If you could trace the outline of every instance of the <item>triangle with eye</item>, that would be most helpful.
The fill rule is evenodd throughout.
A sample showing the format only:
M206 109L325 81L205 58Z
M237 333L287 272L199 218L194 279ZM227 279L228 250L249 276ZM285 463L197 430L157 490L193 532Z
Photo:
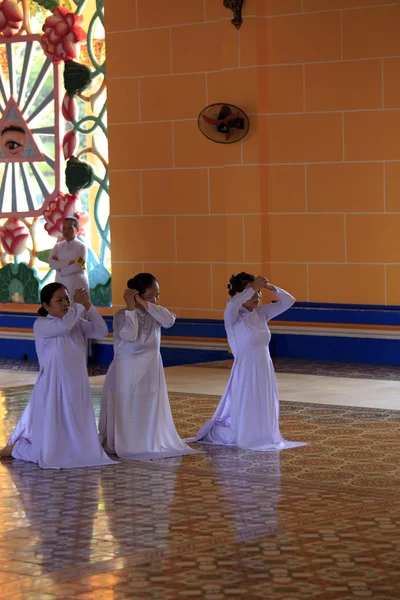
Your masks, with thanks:
M30 162L44 162L45 158L40 150L28 125L15 99L11 96L0 119L0 163L9 162L17 163Z

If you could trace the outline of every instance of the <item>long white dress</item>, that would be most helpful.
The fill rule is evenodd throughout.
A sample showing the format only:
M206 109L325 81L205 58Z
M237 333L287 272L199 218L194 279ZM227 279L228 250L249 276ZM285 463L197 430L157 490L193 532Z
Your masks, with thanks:
M278 302L261 306L250 312L241 305L253 296L255 290L251 287L234 296L226 305L224 320L229 344L234 357L234 362L229 381L222 398L212 419L206 422L197 434L195 440L213 444L226 445L234 445L244 449L262 451L271 451L307 445L301 442L290 442L283 439L279 429L279 399L275 373L269 350L271 335L268 325L269 320L285 311L293 305L296 299L280 288L276 288L276 293L279 298Z
M119 310L114 317L114 359L108 371L103 390L99 426L99 434L102 445L110 453L115 453L121 458L133 460L143 460L163 458L197 453L181 440L175 428L170 408L160 350L161 336L161 328L171 328L175 321L175 316L162 307L148 302L148 311L132 310Z
M34 322L34 334L40 369L39 375L27 405L7 444L15 444L12 454L14 458L39 464L40 467L57 469L96 466L115 464L105 453L99 443L86 364L86 347L88 338L95 339L103 338L108 332L106 323L93 306L86 313L83 306L75 305L63 318L41 317ZM81 317L85 313L86 319Z
M79 240L75 239L69 242L65 241L60 242L55 245L49 257L49 264L52 269L56 270L56 276L55 281L63 284L67 289L71 300L76 289L82 288L89 291L89 285L88 278L84 269L78 264L69 265L69 261L82 257L86 264L88 252L86 245Z

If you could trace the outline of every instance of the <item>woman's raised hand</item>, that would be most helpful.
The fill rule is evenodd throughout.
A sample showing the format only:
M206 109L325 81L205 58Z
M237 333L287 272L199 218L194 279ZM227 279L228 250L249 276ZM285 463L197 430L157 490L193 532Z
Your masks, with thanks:
M135 299L136 299L136 304L138 308L145 312L146 312L148 307L148 303L147 300L145 300L138 294Z
M124 293L124 299L126 303L127 309L127 310L131 311L135 309L137 306L136 301L136 297L140 293L136 290L132 289L126 289Z
M76 304L80 304L84 306L86 310L90 310L89 309L91 305L90 296L88 291L82 288L80 289L75 290L74 295L74 301Z
M258 276L252 284L252 288L257 292L258 292L263 288L267 287L269 283L268 279L262 276Z

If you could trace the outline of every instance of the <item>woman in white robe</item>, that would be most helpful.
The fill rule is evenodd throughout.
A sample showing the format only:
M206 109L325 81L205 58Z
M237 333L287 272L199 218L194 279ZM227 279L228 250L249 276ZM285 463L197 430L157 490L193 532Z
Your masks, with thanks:
M41 468L54 469L99 466L114 464L105 453L99 443L86 364L86 346L88 338L100 339L108 334L107 324L90 302L88 292L84 290L77 290L74 298L75 304L72 308L67 290L62 284L52 283L43 288L41 294L42 307L39 311L40 317L34 322L34 333L40 371L30 398L17 426L0 455L38 464ZM86 319L81 318L86 310Z
M275 373L269 350L271 336L267 321L291 308L296 299L282 289L273 286L263 277L256 277L245 272L232 277L229 285L231 298L225 309L224 320L229 344L234 357L234 363L227 387L212 419L206 422L193 439L205 443L237 446L244 449L262 451L272 451L306 445L300 442L290 442L283 439L279 429L279 399ZM260 306L261 288L267 288L276 294L279 299L277 302Z
M76 289L82 289L89 290L89 285L88 278L85 271L87 259L87 248L85 244L76 238L79 230L79 221L74 217L69 217L64 220L63 225L63 233L64 241L56 243L49 257L49 266L56 271L55 282L63 284L67 289L70 297L72 300Z
M161 336L161 328L171 328L175 321L175 316L166 309L157 305L159 286L154 276L143 272L130 280L124 297L127 304L126 309L119 310L114 317L114 359L108 371L103 390L99 426L99 433L101 442L106 451L121 458L133 460L143 460L163 458L197 453L181 440L175 428L170 408L160 350Z

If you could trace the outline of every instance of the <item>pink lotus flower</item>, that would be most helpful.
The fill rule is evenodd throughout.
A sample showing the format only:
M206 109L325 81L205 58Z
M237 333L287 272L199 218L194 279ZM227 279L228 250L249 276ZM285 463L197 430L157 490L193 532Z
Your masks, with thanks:
M20 8L15 0L3 0L0 4L0 31L4 37L11 37L17 34L20 28L23 21L23 14Z
M86 33L80 26L83 21L82 16L77 15L64 7L58 6L53 10L53 15L47 18L43 27L42 46L45 53L54 63L66 62L77 58L79 53L79 44L86 39Z
M28 229L23 222L15 218L9 218L0 230L0 240L6 253L10 255L15 256L22 254L26 249L28 240L30 236Z
M60 192L57 198L52 201L47 209L44 213L44 217L46 221L45 229L50 236L61 239L62 237L62 231L63 221L67 218L72 216L78 219L79 223L79 228L78 235L85 235L84 226L89 220L89 216L87 212L79 211L80 205L79 196L75 194L73 195L68 193L64 194Z
M90 217L88 213L84 211L80 211L82 212L77 212L73 215L77 218L79 222L79 227L78 236L85 236L85 227L89 222Z
M64 99L62 105L62 113L64 118L67 122L71 122L77 119L78 111L78 106L75 98L65 94Z
M49 235L58 238L62 237L62 225L65 218L73 216L78 210L80 204L78 195L64 194L60 192L57 198L53 201L52 201L47 209L44 213L44 217L46 221L45 228Z

